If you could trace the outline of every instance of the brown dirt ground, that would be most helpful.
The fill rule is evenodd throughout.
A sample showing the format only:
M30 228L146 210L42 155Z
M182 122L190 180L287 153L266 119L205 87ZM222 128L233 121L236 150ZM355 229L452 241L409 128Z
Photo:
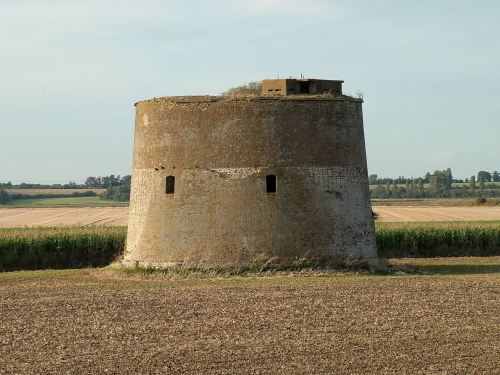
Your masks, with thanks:
M249 373L312 374L500 374L500 274L393 276L283 276L263 277L167 279L159 277L124 276L113 271L45 271L6 273L0 275L0 374L118 373L137 374L162 373L245 374Z
M0 208L0 227L41 226L72 225L90 225L101 224L121 226L126 226L128 222L128 207L60 207L58 208ZM373 210L378 213L380 222L417 222L440 221L485 221L500 220L500 206L453 207L425 206L374 206Z

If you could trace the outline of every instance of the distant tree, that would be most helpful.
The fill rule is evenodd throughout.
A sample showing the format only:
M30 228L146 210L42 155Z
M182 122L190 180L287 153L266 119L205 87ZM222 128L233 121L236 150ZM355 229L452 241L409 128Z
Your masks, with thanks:
M101 193L101 199L120 201L129 201L130 197L130 186L122 185L118 186L116 186L108 188L102 195Z
M404 194L406 198L413 198L415 194L415 185L413 180L407 180L405 188L405 194Z
M500 173L497 171L493 171L492 174L492 181L496 182L500 182Z
M119 201L129 201L130 197L131 177L130 175L123 176L121 179L120 176L115 177L114 175L110 175L112 176L102 178L103 182L107 183L109 187L106 190L101 196L102 199L112 200Z
M491 182L492 178L491 174L489 172L485 171L479 171L478 174L477 181L481 183L482 182Z
M95 188L100 187L100 178L96 178L96 177L91 176L86 179L84 184L85 184L86 187L91 187Z
M122 185L129 185L130 187L131 181L131 177L133 176L129 175L126 175L121 178L120 183Z
M471 190L475 190L476 186L476 179L474 175L472 177L471 175L469 186Z
M480 190L484 190L485 186L485 182L487 182L483 179L482 179L480 180L479 181L479 186Z
M0 189L0 204L4 204L6 203L10 200L10 196L5 189L1 188Z
M450 168L447 168L444 172L448 189L452 189L451 188L453 182L453 179L452 172Z
M385 189L386 187L386 190L387 198L391 198L392 196L391 186L390 182L386 182Z
M452 174L449 168L447 170L441 171L436 170L430 178L430 188L432 196L437 197L444 197L448 196L451 189L452 183Z
M372 193L372 198L385 199L389 198L388 197L388 194L386 186L378 184L378 185L374 186L376 187L372 190L371 195Z
M484 171L480 171L477 176L472 176L471 178L455 179L450 168L443 170L436 170L431 176L428 172L424 177L416 178L409 178L402 176L395 178L380 178L375 174L369 175L369 180L371 187L370 193L372 198L385 199L412 198L422 198L437 197L458 198L477 197L496 198L500 197L500 185L486 185L490 181L500 182L500 175L499 171L488 172ZM429 186L425 185L427 179L429 182Z
M420 193L421 196L424 192L424 182L422 178L419 178L418 181L418 189Z

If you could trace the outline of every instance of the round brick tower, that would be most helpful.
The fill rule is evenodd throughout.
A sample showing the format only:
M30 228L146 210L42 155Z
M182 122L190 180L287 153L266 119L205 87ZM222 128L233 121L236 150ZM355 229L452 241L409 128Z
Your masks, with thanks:
M261 96L233 97L220 96L164 97L137 103L130 215L124 264L128 266L151 266L162 267L190 263L222 266L247 264L254 261L274 257L285 263L299 258L334 257L341 255L359 256L374 266L377 260L373 220L369 195L362 115L362 100L341 95L341 81L295 80L264 81Z

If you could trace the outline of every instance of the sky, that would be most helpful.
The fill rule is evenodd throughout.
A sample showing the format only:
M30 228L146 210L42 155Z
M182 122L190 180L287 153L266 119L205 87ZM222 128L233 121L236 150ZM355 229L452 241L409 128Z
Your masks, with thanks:
M364 0L253 0L151 0L145 1L115 0L0 0L0 181L50 183L81 182L88 176L131 174L134 116L134 102L158 96L216 94L242 83L268 78L304 75L313 78L344 80L344 93L362 92L365 100L363 110L369 172L388 177L424 175L428 171L450 167L456 177L466 177L480 170L500 170L500 0Z

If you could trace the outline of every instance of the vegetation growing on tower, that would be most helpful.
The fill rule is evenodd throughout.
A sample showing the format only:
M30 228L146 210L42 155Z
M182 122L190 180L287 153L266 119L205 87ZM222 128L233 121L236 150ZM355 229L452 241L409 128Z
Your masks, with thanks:
M254 81L248 83L231 88L221 94L224 96L238 96L255 95L259 95L261 91L262 82L260 81Z

